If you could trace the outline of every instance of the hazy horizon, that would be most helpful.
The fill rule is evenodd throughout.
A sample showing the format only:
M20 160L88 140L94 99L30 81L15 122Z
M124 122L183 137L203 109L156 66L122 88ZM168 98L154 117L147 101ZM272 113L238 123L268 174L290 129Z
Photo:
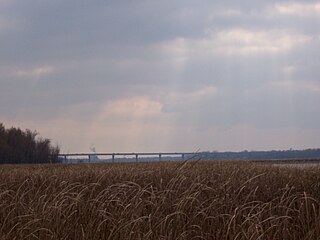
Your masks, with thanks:
M243 1L148 1L144 0L132 1L71 1L0 0L0 120L7 128L12 126L39 131L41 136L49 138L61 147L62 152L89 152L93 143L97 152L121 152L208 151L277 150L320 148L320 5L319 1L255 1L251 0Z

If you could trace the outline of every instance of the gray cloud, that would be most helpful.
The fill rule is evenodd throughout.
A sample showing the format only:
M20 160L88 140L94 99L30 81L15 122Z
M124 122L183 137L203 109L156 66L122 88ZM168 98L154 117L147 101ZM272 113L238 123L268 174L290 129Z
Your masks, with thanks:
M115 137L112 129L119 129L121 137L126 135L124 129L128 129L128 143L122 149L130 148L131 142L140 142L142 151L150 149L159 142L159 147L168 149L175 141L179 148L210 146L206 141L212 141L223 149L242 147L240 126L249 125L248 136L253 136L252 141L246 140L250 148L260 147L267 141L256 137L265 129L272 131L278 129L281 140L279 146L286 147L292 143L287 138L289 128L301 138L296 147L315 146L320 143L314 136L319 130L320 111L318 107L320 92L319 72L320 40L320 14L318 1L208 1L197 3L190 1L162 1L158 2L142 1L43 1L29 0L25 1L0 1L0 118L10 122L37 128L75 150L86 145L86 141L77 144L58 127L54 133L48 130L48 123L64 125L72 123L83 128L84 134L89 140L99 141L101 149L108 136ZM206 133L221 134L225 129L233 131L237 140L232 146L228 146L230 139L221 135L219 144ZM193 145L185 142L185 131L182 126L197 139ZM152 128L160 137L152 142ZM130 115L120 115L119 111L129 111ZM121 143L111 143L116 148L121 149ZM76 135L75 131L70 127L69 135ZM144 139L148 139L147 147L143 146ZM106 127L104 121L108 121L110 128ZM107 134L96 133L105 130Z

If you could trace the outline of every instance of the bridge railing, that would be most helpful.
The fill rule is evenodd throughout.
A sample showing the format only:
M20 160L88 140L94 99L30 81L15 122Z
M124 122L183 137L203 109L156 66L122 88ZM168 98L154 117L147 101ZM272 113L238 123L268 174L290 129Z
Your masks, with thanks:
M72 159L82 158L86 157L87 160L88 158L88 162L90 162L94 159L99 159L99 157L110 157L112 162L115 162L116 158L116 157L121 156L125 157L130 156L137 162L139 161L139 156L145 156L143 157L149 156L149 157L153 156L157 157L160 162L164 158L162 157L167 157L172 156L181 157L181 160L185 160L188 157L193 156L197 154L196 152L139 152L133 153L126 152L122 153L75 153L63 154L59 154L59 158L62 158L65 163Z

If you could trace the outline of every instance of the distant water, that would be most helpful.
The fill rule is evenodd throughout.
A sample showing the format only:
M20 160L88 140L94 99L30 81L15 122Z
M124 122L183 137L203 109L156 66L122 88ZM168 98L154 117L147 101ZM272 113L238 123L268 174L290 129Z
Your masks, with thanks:
M279 167L283 167L300 168L307 168L316 167L320 167L320 163L276 163L272 164L272 166Z

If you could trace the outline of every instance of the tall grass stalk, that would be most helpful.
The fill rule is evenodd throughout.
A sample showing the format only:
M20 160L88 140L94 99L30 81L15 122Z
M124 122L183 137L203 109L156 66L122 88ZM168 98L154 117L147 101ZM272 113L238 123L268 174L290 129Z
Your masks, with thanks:
M279 168L265 163L204 161L195 160L183 162L92 164L66 165L27 165L23 166L5 165L0 167L0 239L116 239L215 239L220 240L279 239L317 239L320 234L320 167L302 168Z

